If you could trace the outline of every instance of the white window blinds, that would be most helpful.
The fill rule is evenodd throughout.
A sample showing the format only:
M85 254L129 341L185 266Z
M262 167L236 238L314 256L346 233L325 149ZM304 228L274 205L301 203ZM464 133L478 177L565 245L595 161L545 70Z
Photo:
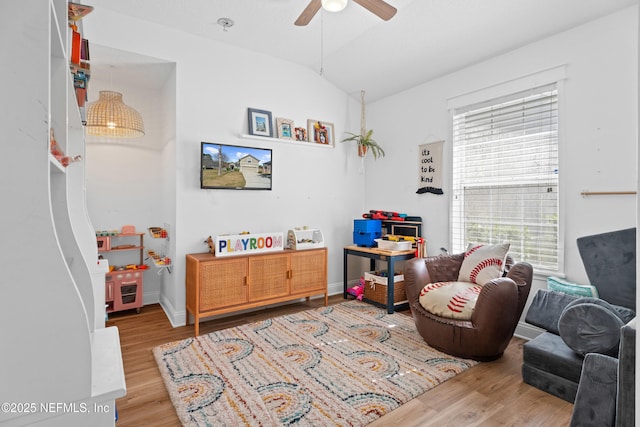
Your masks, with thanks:
M558 127L557 90L554 84L504 97L500 99L455 109L453 113L453 188L451 218L453 251L457 253L465 251L467 243L511 243L510 253L516 260L529 262L537 269L557 271L559 246L558 217Z

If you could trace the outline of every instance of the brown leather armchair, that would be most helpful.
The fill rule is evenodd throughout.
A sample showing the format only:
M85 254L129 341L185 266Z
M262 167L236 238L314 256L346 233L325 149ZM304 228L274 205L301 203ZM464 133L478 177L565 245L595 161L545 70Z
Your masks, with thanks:
M458 254L424 258L415 258L406 262L404 272L404 280L407 297L417 329L429 346L455 356L482 361L494 360L501 357L512 337L528 297L532 281L533 270L530 264L522 262L513 265L513 260L508 257L506 265L508 273L503 277L492 280L482 287L470 320L457 320L434 315L423 308L419 301L420 293L424 286L429 283L456 281L464 258L464 253Z

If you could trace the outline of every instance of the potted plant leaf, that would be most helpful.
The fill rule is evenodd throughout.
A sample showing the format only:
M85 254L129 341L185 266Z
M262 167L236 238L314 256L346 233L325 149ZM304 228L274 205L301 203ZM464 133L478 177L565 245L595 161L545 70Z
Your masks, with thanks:
M375 159L379 157L384 157L385 153L384 151L372 137L373 131L372 129L366 130L365 100L364 102L365 91L361 91L361 130L360 134L355 134L350 132L346 132L349 136L344 138L341 142L356 141L358 149L358 155L363 158L370 149Z
M376 160L379 157L384 157L385 153L381 146L372 138L373 130L371 129L361 134L356 134L347 132L350 136L345 138L340 142L345 142L356 141L358 148L358 156L364 157L369 149Z

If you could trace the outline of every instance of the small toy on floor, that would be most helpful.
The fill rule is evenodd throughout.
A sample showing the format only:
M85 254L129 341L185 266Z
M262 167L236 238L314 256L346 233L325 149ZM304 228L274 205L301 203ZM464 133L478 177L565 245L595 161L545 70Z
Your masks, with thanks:
M364 290L365 282L364 277L361 277L358 284L352 287L347 289L347 293L348 293L356 297L356 299L361 300L363 299Z

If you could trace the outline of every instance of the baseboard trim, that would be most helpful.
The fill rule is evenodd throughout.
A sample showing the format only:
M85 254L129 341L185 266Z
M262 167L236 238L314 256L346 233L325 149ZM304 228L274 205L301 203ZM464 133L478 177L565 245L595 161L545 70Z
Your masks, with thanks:
M175 327L185 326L186 322L186 310L176 310L172 303L163 295L160 299L159 304L163 309L173 328L177 328Z
M159 302L171 324L174 328L186 325L186 309L181 310L177 310L167 298L161 295L159 299ZM225 314L211 317L211 319L218 318L222 318L249 312L267 308L271 308L293 303L303 301L306 299L302 298L301 299L288 301L280 303L266 305L252 309L240 310ZM333 283L328 285L328 296L343 294L343 286L342 281L338 283ZM310 298L312 299L323 298L323 295L317 295Z
M160 302L160 293L158 292L144 293L143 291L143 304L146 305L155 304Z
M520 321L517 326L514 335L521 338L528 340L534 339L539 335L545 331L537 327L531 325L527 323Z

